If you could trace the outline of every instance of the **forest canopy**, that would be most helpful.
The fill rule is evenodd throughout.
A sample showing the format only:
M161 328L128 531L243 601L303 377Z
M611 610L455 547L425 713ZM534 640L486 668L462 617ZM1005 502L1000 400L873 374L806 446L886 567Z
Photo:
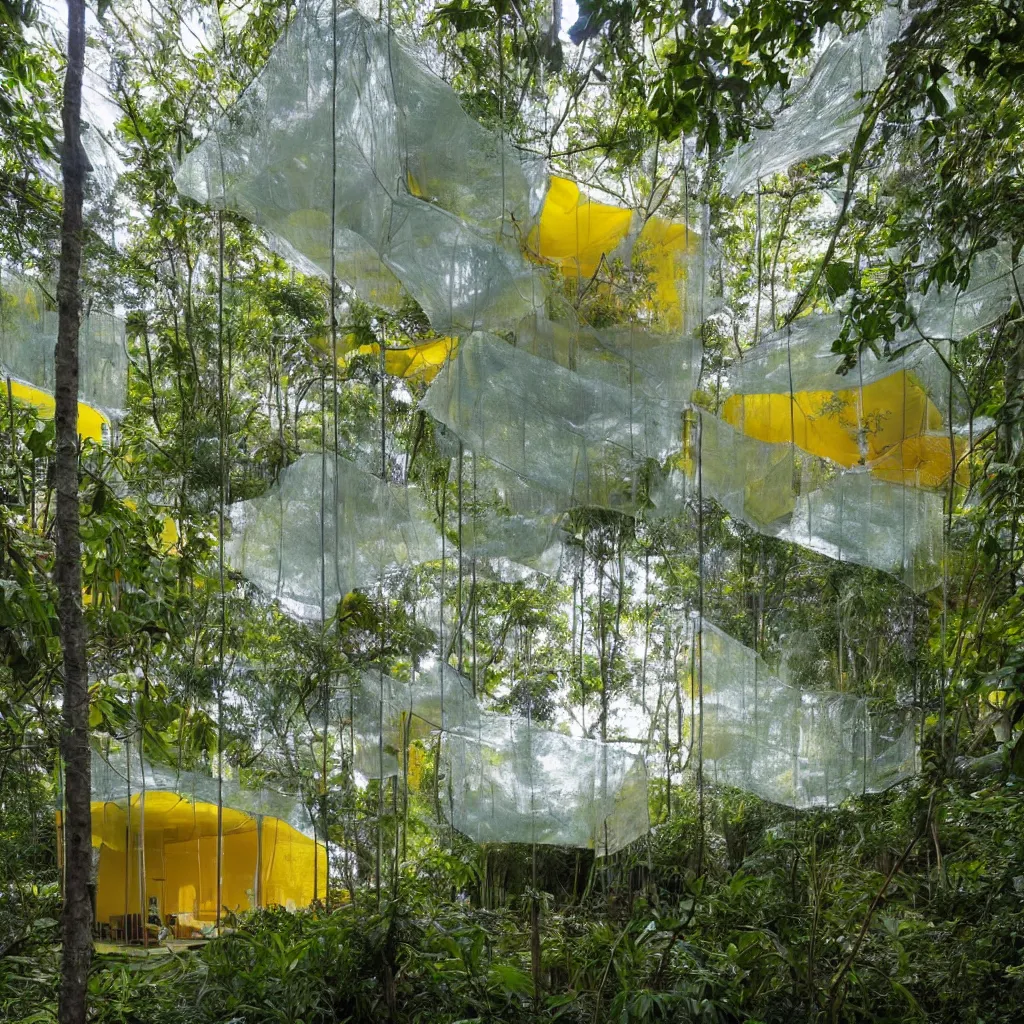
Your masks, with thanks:
M48 3L0 0L0 1018L17 1022L650 1021L1016 1021L1024 994L1024 575L1021 512L1024 460L1024 16L995 0L751 0L744 2L456 0Z

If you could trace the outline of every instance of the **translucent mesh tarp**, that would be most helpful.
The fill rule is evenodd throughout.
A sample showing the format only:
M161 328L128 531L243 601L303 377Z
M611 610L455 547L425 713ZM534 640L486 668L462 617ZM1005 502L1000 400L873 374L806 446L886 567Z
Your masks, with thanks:
M475 730L480 716L479 705L473 696L470 682L449 666L434 665L418 672L411 682L402 682L376 669L363 672L353 690L351 709L346 705L339 712L345 716L351 711L355 745L355 766L366 778L385 778L401 774L403 753L409 742L442 730Z
M762 443L789 444L846 468L865 467L881 482L926 488L943 488L954 471L960 484L969 483L966 441L959 428L971 418L965 390L948 363L949 345L1004 315L1018 296L1014 268L1004 247L996 247L974 259L970 284L962 291L932 289L916 301L916 325L900 333L893 358L880 357L865 348L852 371L841 376L836 372L842 358L831 350L843 322L839 314L805 317L751 349L729 371L722 419ZM900 500L923 507L933 503L925 499L908 498ZM866 493L867 483L852 485L858 494Z
M566 845L593 849L600 855L613 853L645 834L649 828L646 769L642 755L630 748L542 729L522 718L484 713L475 732L450 732L444 734L443 755L449 778L451 819L454 827L478 842L515 842Z
M701 361L701 344L694 334L665 335L652 332L637 324L626 324L598 329L574 322L570 317L560 323L538 315L524 319L517 327L515 335L517 348L576 372L589 380L613 385L629 393L655 400L684 404L689 402L698 383Z
M652 516L676 516L686 504L699 497L716 500L735 519L768 536L776 537L842 561L890 572L919 592L940 581L943 562L943 493L891 482L864 468L845 471L821 459L804 454L790 444L763 442L702 411L697 425L687 432L687 445L652 491Z
M519 152L466 115L450 86L423 66L385 27L348 8L333 16L327 0L305 0L259 76L183 164L175 181L182 192L210 206L234 209L266 229L274 246L304 269L329 273L333 257L336 274L370 302L396 308L407 293L417 300L438 332L502 329L542 307L549 293L547 267L586 281L587 290L663 335L691 334L702 314L698 282L706 253L699 237L680 221L594 201L582 195L576 182L542 173L537 159ZM627 309L602 271L626 269L631 280L644 280Z
M785 106L776 114L772 128L755 130L749 142L737 148L725 177L724 189L734 196L750 190L759 178L784 171L794 163L820 155L841 153L852 144L860 127L862 114L873 93L881 84L885 71L889 47L900 31L899 6L889 5L862 30L832 41L822 53L809 76L793 84L785 98Z
M831 390L800 390L790 394L770 393L729 396L722 406L722 418L748 436L774 444L793 444L805 453L827 459L843 467L867 466L881 478L908 486L939 487L945 484L964 450L956 435L951 437L947 421L920 378L913 371L901 370L882 378L860 385L856 371ZM966 466L961 464L958 472L966 484Z
M563 536L560 524L561 516L529 516L501 513L495 510L489 510L469 517L462 525L462 553L464 557L495 561L506 560L550 576L557 576L563 564L564 553Z
M942 493L903 486L878 478L874 473L852 471L837 474L829 481L798 496L791 520L774 535L840 561L878 568L895 575L914 591L925 591L941 582L944 555L944 499Z
M728 386L731 393L748 395L832 392L875 385L904 374L909 385L920 389L944 420L956 422L968 416L968 402L961 382L950 372L947 343L959 341L1002 317L1019 298L1019 290L1024 283L1024 267L1013 262L1005 246L999 245L978 255L972 262L970 282L965 289L931 287L926 293L910 296L915 323L897 335L892 356L878 355L865 346L854 369L842 376L837 373L843 357L832 350L833 343L839 338L844 320L840 314L815 314L799 318L792 325L765 338L728 369Z
M219 810L218 781L202 774L153 765L121 747L92 754L92 842L97 851L96 892L97 923L111 927L113 937L125 937L124 915L141 915L141 908L183 938L206 932L217 917L218 845L222 867L220 897L222 910L237 912L259 906L280 905L295 909L325 893L327 864L324 847L315 841L312 825L302 800L267 789L245 790L233 779L224 779ZM127 928L127 937L141 938L141 918L135 929Z
M957 341L991 324L1009 311L1012 304L1019 301L1024 280L1024 266L1013 260L1010 250L1003 242L975 256L971 263L970 281L964 289L932 286L925 294L914 297L911 304L917 322L899 336L902 343L910 343L921 338Z
M543 276L523 259L511 223L528 224L531 217L531 188L518 154L464 113L453 90L408 53L385 27L343 7L332 24L332 3L306 0L273 50L268 64L204 142L187 157L176 179L179 190L208 205L236 210L281 240L286 248L328 274L333 247L337 274L371 302L395 306L404 290L416 298L437 331L466 331L518 320L544 300ZM335 193L332 240L332 189Z
M299 832L312 837L313 827L304 803L298 798L265 787L254 789L242 787L236 779L224 778L221 782L205 774L152 763L140 757L138 750L133 747L128 753L122 745L112 746L101 751L92 751L92 800L98 802L116 802L146 792L162 791L176 794L190 803L218 803L218 786L222 787L222 802L224 806L250 816L270 816L280 819ZM109 837L109 842L116 843L115 837Z
M914 719L910 712L872 713L869 700L833 691L804 690L785 683L769 672L761 657L705 620L698 647L701 661L703 697L703 758L705 775L711 781L740 788L777 803L799 808L835 806L849 796L882 791L911 776L918 769Z
M55 387L54 358L59 318L40 286L27 278L4 269L0 273L0 372L22 383L22 395L14 395L46 411L46 402L35 399L33 390L52 396ZM107 417L121 415L126 405L127 363L124 322L120 318L90 307L87 302L81 322L79 388L80 402L105 413Z
M322 610L329 616L340 599L355 588L377 584L389 570L439 559L441 554L440 536L421 493L412 485L393 484L364 471L345 458L310 453L285 469L265 495L231 507L232 535L225 548L229 563L295 616L316 619Z
M681 410L672 404L653 401L619 387L591 379L520 350L491 335L476 332L461 344L457 358L436 377L421 406L462 440L475 453L556 496L564 508L574 504L629 508L635 500L635 471L649 459L660 463L681 446Z
M729 391L740 394L780 394L833 391L872 385L901 373L916 382L944 416L951 410L955 414L966 406L963 387L954 375L951 385L945 345L914 344L916 339L907 337L904 345L891 357L878 356L866 347L853 370L844 375L837 373L843 357L831 349L841 332L843 318L838 314L820 314L800 318L787 328L767 337L755 347L745 352L741 360L728 368ZM945 301L936 293L921 309L926 317L938 320L944 317ZM949 338L936 334L937 339L957 340L964 335L956 334Z
M441 733L445 797L441 802L454 827L478 842L531 842L593 848L600 854L614 852L648 831L647 777L642 756L632 747L565 735L539 726L520 716L507 716L483 711L472 694L470 682L449 667L433 666L406 684L379 672L364 672L353 696L353 728L356 739L356 768L370 779L402 774L410 741Z

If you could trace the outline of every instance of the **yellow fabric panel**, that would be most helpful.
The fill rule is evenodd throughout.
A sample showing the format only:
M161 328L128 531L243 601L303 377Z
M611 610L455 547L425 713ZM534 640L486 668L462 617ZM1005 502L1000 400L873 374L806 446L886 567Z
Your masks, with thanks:
M33 406L42 419L51 419L55 414L55 400L53 396L42 390L15 380L10 380L12 398L20 402ZM109 418L97 410L79 401L78 406L78 432L80 436L101 443L105 440L104 431L109 439L111 426Z
M567 275L590 277L595 274L603 257L615 250L629 232L633 217L633 211L593 201L583 196L574 181L552 175L537 226L530 233L528 247L541 258L560 265Z
M261 903L265 906L279 905L291 909L309 905L314 899L314 876L316 897L323 900L326 894L327 872L326 852L322 843L315 842L279 819L265 818L262 824L262 856Z
M422 746L418 743L410 743L407 749L407 781L409 789L415 792L420 790L423 775L426 763L426 755Z
M585 198L574 181L552 175L538 223L527 239L527 246L538 257L560 266L566 276L592 277L600 266L602 258L611 254L628 236L634 221L633 211ZM633 263L643 263L653 287L648 309L667 329L683 327L683 296L687 274L687 259L696 249L696 238L682 222L655 216L649 218L640 230L633 252Z
M384 356L385 371L393 376L405 379L421 375L427 382L431 381L454 353L458 343L457 339L452 337L443 337L404 347L385 349ZM362 355L379 355L380 348L379 344L367 344L359 347L355 352Z
M106 923L114 915L141 913L143 897L140 874L142 860L140 838L144 810L145 836L146 901L156 896L162 920L168 914L190 914L200 921L215 921L217 910L217 853L218 817L216 805L203 802L192 803L178 794L162 791L147 792L143 809L140 795L133 796L131 803L92 803L92 844L100 850L97 885L97 918ZM232 808L223 808L221 906L235 913L253 908L258 897L262 905L279 904L293 909L310 905L313 898L314 859L316 863L317 895L324 898L327 871L324 847L276 818L264 818L260 830L255 819ZM257 866L262 855L262 870L257 891Z
M871 465L872 472L881 479L894 483L925 488L937 488L947 484L952 467L951 451L955 453L957 464L955 477L958 484L966 487L970 482L970 470L966 463L960 461L966 450L966 442L961 438L954 438L952 448L949 435L944 434L925 434L909 438Z
M941 444L942 415L913 376L903 370L859 388L830 391L805 391L792 394L731 395L723 405L722 419L751 437L770 443L794 443L802 450L846 467L866 464L878 470L880 476L922 486L938 486L950 476L951 464L949 443Z
M648 219L640 233L634 251L634 263L639 259L647 267L652 288L651 309L667 328L679 328L683 326L683 310L682 295L685 288L688 268L687 258L696 250L696 236L692 234L684 223L655 216Z
M211 878L209 867L205 872L201 857L200 844L197 840L166 844L164 850L163 914L190 914L198 918L201 906L214 904L216 892L209 892L211 881L215 888L215 878Z

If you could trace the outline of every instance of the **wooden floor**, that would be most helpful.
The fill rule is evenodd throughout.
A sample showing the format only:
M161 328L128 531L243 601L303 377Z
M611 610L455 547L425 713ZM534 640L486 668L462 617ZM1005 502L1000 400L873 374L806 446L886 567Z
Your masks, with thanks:
M116 955L134 957L145 957L155 955L165 955L172 953L201 948L210 940L202 939L167 939L161 942L154 941L147 947L137 944L129 945L102 940L94 941L93 945L95 953L103 955Z

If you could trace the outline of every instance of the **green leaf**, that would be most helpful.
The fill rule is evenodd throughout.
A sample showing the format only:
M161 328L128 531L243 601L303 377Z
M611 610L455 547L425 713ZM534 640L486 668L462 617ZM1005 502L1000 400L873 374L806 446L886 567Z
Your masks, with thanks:
M835 299L845 294L855 286L855 276L853 267L850 263L843 261L837 261L829 264L825 272L827 290L831 298Z
M35 458L42 458L50 453L52 443L55 437L55 428L52 420L36 426L34 430L30 432L26 439L26 446Z

